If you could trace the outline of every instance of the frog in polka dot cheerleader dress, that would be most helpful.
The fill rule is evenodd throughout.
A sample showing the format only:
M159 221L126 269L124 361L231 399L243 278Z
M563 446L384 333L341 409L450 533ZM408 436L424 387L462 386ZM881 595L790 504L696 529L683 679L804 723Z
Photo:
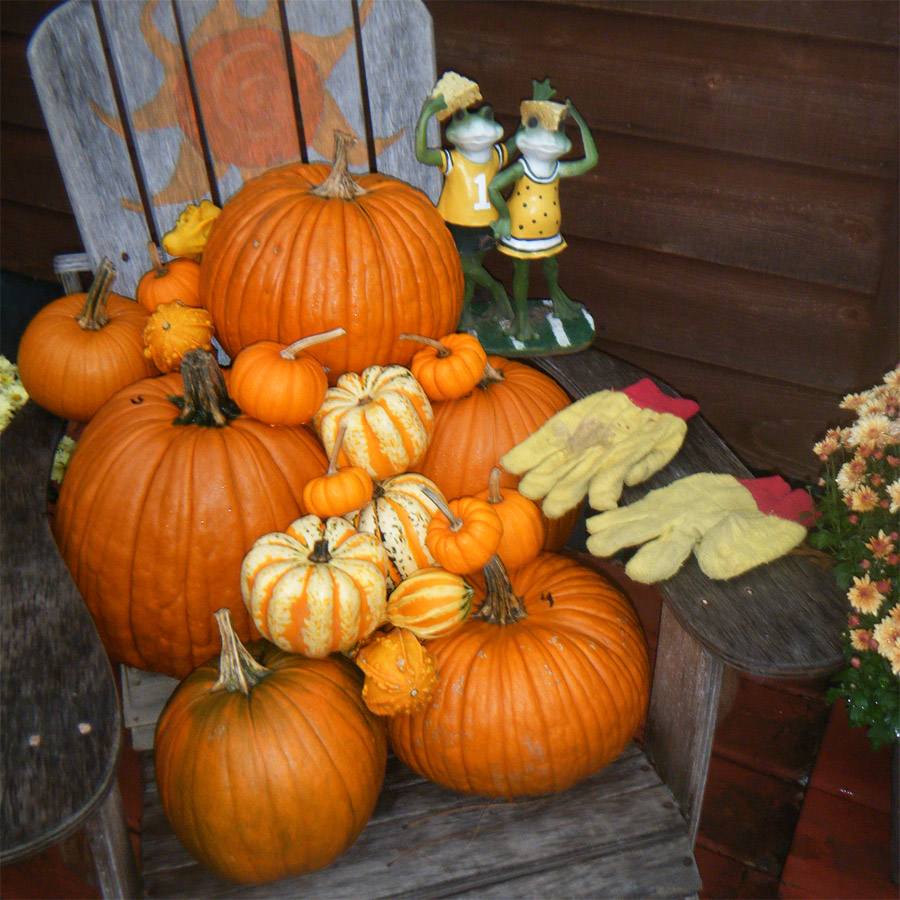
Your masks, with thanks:
M563 104L550 102L554 92L547 80L534 83L534 98L521 104L521 124L516 134L516 141L521 157L493 178L489 186L489 196L499 215L492 227L498 239L498 250L514 259L513 290L514 316L508 332L523 342L533 337L533 329L528 316L529 267L532 260L541 259L554 313L558 318L574 318L582 315L582 305L568 297L559 285L557 255L565 249L566 243L561 233L561 214L559 200L559 179L584 174L598 163L598 154L589 127L569 99ZM585 153L582 159L560 161L573 145L564 130L564 120L568 114L578 124ZM504 192L511 186L511 193L504 199Z

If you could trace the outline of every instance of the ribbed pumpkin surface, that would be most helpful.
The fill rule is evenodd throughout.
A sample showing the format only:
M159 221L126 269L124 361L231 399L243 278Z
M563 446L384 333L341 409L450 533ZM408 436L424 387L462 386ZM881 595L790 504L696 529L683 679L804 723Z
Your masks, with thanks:
M284 527L301 514L301 492L307 479L325 473L326 457L313 433L305 427L270 426L241 415L222 428L172 424L179 411L167 396L182 394L181 375L174 374L131 384L109 401L86 427L66 472L52 526L63 556L93 616L104 645L114 660L181 678L218 649L219 639L212 613L225 605L231 610L236 632L243 641L256 636L240 593L241 559L258 536Z
M523 599L527 617L510 624L496 626L471 617L457 632L425 644L436 655L440 685L432 703L420 712L389 719L388 736L398 757L421 775L449 788L478 795L514 797L560 791L604 767L622 752L642 720L649 697L649 659L639 620L628 600L601 575L564 556L546 553L511 575L514 590Z
M448 499L477 494L487 486L491 470L505 452L524 439L570 402L568 396L550 377L523 363L491 356L488 362L503 376L498 380L484 381L461 399L433 402L434 429L428 449L422 461L414 469L434 481ZM548 521L547 549L557 550L565 546L580 512L579 508L561 518ZM501 487L516 487L520 478L504 471L500 483Z
M201 261L200 301L212 313L219 340L232 357L247 344L264 339L285 343L342 325L348 336L308 351L330 369L334 377L349 371L360 372L370 364L409 363L418 345L397 339L403 331L437 338L456 329L462 305L463 277L457 249L439 213L424 194L395 179L371 173L354 179L368 192L352 200L319 198L309 192L329 175L329 165L295 164L272 170L249 182L227 203L214 224Z
M381 721L365 707L361 697L362 674L353 665L341 657L313 660L288 654L261 640L247 648L255 658L274 672L253 687L250 696L222 690L210 692L219 674L217 657L200 666L179 687L160 716L155 739L155 766L161 801L176 834L196 859L222 876L244 882L264 882L322 868L351 846L372 814L383 780L386 762L386 742Z

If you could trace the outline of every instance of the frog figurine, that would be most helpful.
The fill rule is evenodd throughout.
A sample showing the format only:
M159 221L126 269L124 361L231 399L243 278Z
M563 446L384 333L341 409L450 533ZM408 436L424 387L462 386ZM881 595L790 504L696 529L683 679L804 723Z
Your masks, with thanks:
M498 239L497 249L513 259L513 289L514 317L508 332L522 351L529 341L536 342L533 352L547 353L574 351L590 344L594 335L593 320L581 304L569 298L559 285L557 256L568 245L560 232L559 180L563 178L581 175L596 166L599 156L589 128L570 100L563 104L551 102L555 92L548 80L533 82L533 99L524 101L520 106L521 124L516 134L520 158L493 178L489 186L489 197L500 215L492 227ZM542 259L543 272L550 295L550 302L528 300L530 261ZM579 127L585 155L582 159L560 160L573 146L564 129L564 121L568 114ZM539 335L531 318L543 321L554 319ZM502 193L511 186L512 190L507 200Z
M447 72L438 81L431 96L423 104L415 130L415 154L421 163L438 167L446 177L437 206L453 236L460 254L465 284L463 309L459 327L466 331L475 327L470 304L477 285L486 288L492 299L490 315L495 318L512 319L513 310L504 286L483 267L484 256L496 245L492 226L499 214L488 197L488 187L492 179L515 151L516 135L502 143L503 127L495 121L491 106L471 107L483 99L476 83L453 72ZM454 149L432 149L427 146L427 126L433 116L446 122L445 136Z

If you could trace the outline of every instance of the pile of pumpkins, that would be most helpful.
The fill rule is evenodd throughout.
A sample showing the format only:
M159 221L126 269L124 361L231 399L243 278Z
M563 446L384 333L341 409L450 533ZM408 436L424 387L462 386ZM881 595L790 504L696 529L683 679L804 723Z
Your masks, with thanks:
M474 336L454 332L462 309L463 277L458 252L442 219L424 193L380 174L351 178L340 139L333 166L296 163L251 180L208 222L196 256L154 262L132 300L111 293L112 266L103 264L89 291L51 303L30 323L17 354L21 376L30 396L55 414L86 424L63 480L51 527L112 660L183 679L159 719L155 743L157 783L173 829L191 853L212 871L236 881L263 882L324 867L353 844L372 812L384 777L387 742L410 768L448 788L494 798L562 791L619 756L644 716L649 690L649 659L639 621L627 599L598 573L559 553L579 512L551 521L515 490L517 479L497 466L501 456L570 402L553 380L523 363L486 355ZM210 350L213 336L234 361L222 370ZM176 226L197 230L197 207L191 207Z

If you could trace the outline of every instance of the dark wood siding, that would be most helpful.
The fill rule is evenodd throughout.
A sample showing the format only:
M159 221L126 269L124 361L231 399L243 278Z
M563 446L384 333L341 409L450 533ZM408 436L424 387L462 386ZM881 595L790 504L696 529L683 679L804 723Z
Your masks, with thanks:
M563 228L570 246L560 259L561 284L595 314L601 347L641 366L698 399L707 418L750 466L809 479L817 469L809 446L836 419L839 396L872 383L900 357L897 274L898 132L898 2L623 0L619 2L507 2L431 0L439 69L453 69L476 79L507 129L515 128L519 101L531 95L530 79L550 76L560 98L571 97L592 128L602 160L594 172L562 184ZM51 279L53 254L81 249L78 235L25 64L26 40L53 2L2 0L2 267ZM498 256L487 265L509 282L509 264Z
M530 78L550 76L560 99L572 98L592 129L602 159L595 171L561 185L563 228L570 246L560 258L560 282L595 315L601 347L644 368L698 399L706 416L750 466L809 478L818 468L809 448L821 431L836 419L839 396L874 382L898 360L897 232L898 94L898 4L881 2L730 2L454 3L432 0L439 70L453 69L476 79L505 126L515 127L519 100L530 96ZM490 266L509 278L508 267L500 259Z

